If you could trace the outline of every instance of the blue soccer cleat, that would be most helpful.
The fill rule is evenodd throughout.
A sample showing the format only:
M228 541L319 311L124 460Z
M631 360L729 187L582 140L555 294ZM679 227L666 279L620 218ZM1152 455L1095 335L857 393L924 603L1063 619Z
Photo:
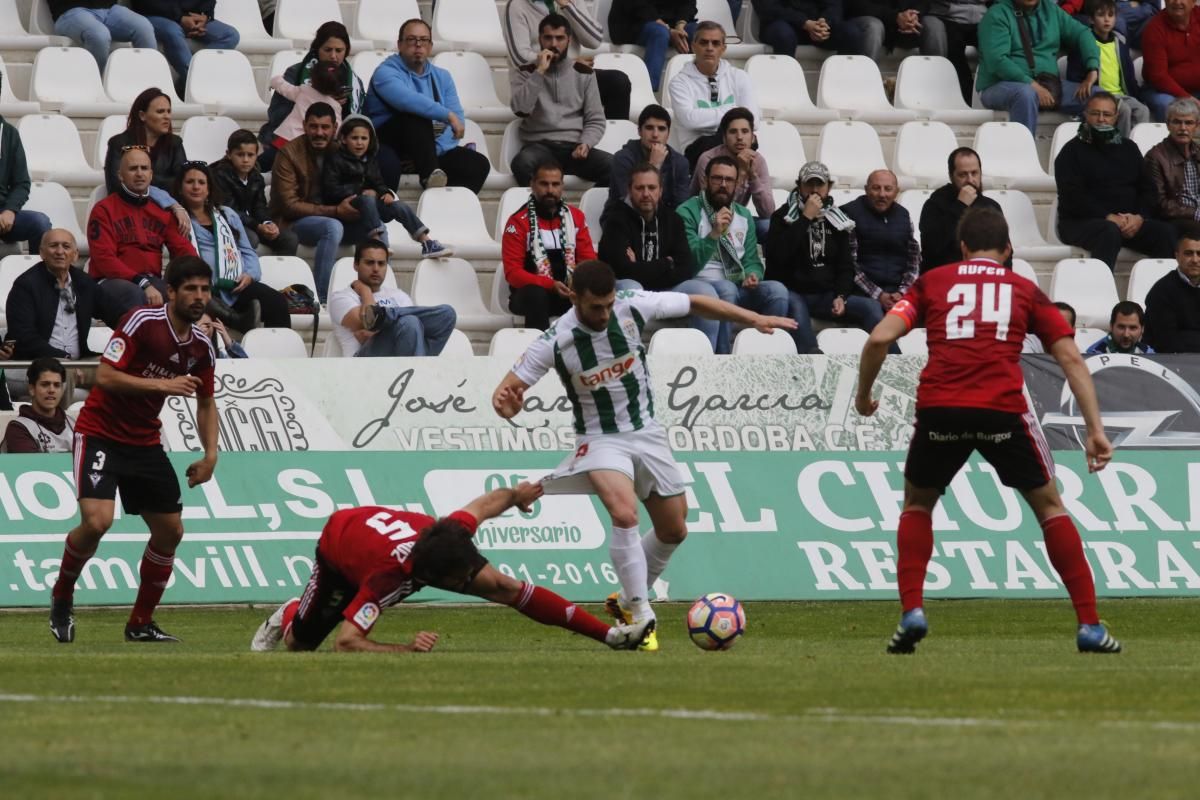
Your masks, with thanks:
M928 624L923 609L919 607L905 612L887 647L887 653L892 654L911 654L915 652L915 647L928 634Z
M1091 625L1087 624L1080 625L1077 635L1077 646L1080 653L1120 653L1122 649L1120 642L1111 637L1104 623Z

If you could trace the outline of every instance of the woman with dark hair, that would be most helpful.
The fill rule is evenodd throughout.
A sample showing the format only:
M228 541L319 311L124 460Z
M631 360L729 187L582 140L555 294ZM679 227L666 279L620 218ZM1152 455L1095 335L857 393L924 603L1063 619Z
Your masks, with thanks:
M362 81L354 73L349 61L351 50L350 36L345 26L339 21L328 21L320 26L304 59L285 70L283 80L295 86L311 85L311 77L318 64L336 66L338 73L338 92L336 96L339 102L342 120L361 111L366 94ZM277 151L273 144L276 130L291 113L294 103L278 91L272 95L268 111L268 119L259 132L259 140L262 144L262 152L259 157L259 169L265 172L270 171Z
M149 152L153 175L148 197L155 204L174 213L179 224L180 232L186 234L191 225L185 210L169 193L186 159L182 139L172 132L172 109L170 97L157 87L150 87L136 97L131 107L125 130L111 137L108 142L104 168L106 190L110 194L116 193L120 186L119 169L122 153L133 147L144 148Z
M192 161L185 164L173 187L173 193L181 199L191 220L189 231L193 245L200 256L213 270L213 290L209 313L229 326L243 332L257 326L259 315L265 327L290 327L290 316L285 298L276 290L260 282L261 272L257 253L250 243L237 212L220 204L219 188L212 178L211 170L205 162Z

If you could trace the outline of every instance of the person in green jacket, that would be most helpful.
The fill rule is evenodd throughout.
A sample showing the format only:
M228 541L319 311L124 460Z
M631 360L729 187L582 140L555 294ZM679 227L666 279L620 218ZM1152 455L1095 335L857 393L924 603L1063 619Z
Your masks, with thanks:
M1093 92L1099 69L1099 50L1091 31L1050 0L997 0L980 22L978 33L980 56L976 85L984 107L1008 112L1010 121L1022 124L1036 134L1039 110L1056 110L1073 115L1081 113L1084 100ZM1060 50L1074 51L1082 61L1085 72L1082 82L1059 81L1057 61Z

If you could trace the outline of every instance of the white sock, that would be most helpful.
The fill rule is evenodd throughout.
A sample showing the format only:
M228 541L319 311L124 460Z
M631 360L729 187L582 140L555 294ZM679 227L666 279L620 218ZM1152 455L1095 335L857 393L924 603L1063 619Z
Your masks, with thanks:
M647 566L645 554L640 541L638 528L620 528L613 526L610 544L610 556L622 587L621 598L624 605L629 608L636 622L654 616L649 605L647 593Z
M641 540L641 545L646 559L648 588L652 590L653 585L665 570L671 557L679 545L675 543L665 543L660 540L652 528Z

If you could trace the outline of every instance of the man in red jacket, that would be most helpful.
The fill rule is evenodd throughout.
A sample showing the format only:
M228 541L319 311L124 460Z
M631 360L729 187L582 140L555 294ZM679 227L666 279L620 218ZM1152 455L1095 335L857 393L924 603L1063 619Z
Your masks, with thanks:
M1200 97L1200 17L1192 13L1196 0L1165 0L1165 8L1146 24L1142 34L1144 88L1142 100L1150 107L1156 121L1165 122L1167 106L1175 99L1189 96Z
M140 145L126 149L121 158L119 169L120 186L118 191L96 204L89 217L87 233L91 251L88 272L98 282L107 307L117 319L130 309L142 305L162 306L168 290L162 276L162 247L166 246L172 258L198 254L192 244L180 231L172 214L149 201L149 189L153 175L149 151Z

